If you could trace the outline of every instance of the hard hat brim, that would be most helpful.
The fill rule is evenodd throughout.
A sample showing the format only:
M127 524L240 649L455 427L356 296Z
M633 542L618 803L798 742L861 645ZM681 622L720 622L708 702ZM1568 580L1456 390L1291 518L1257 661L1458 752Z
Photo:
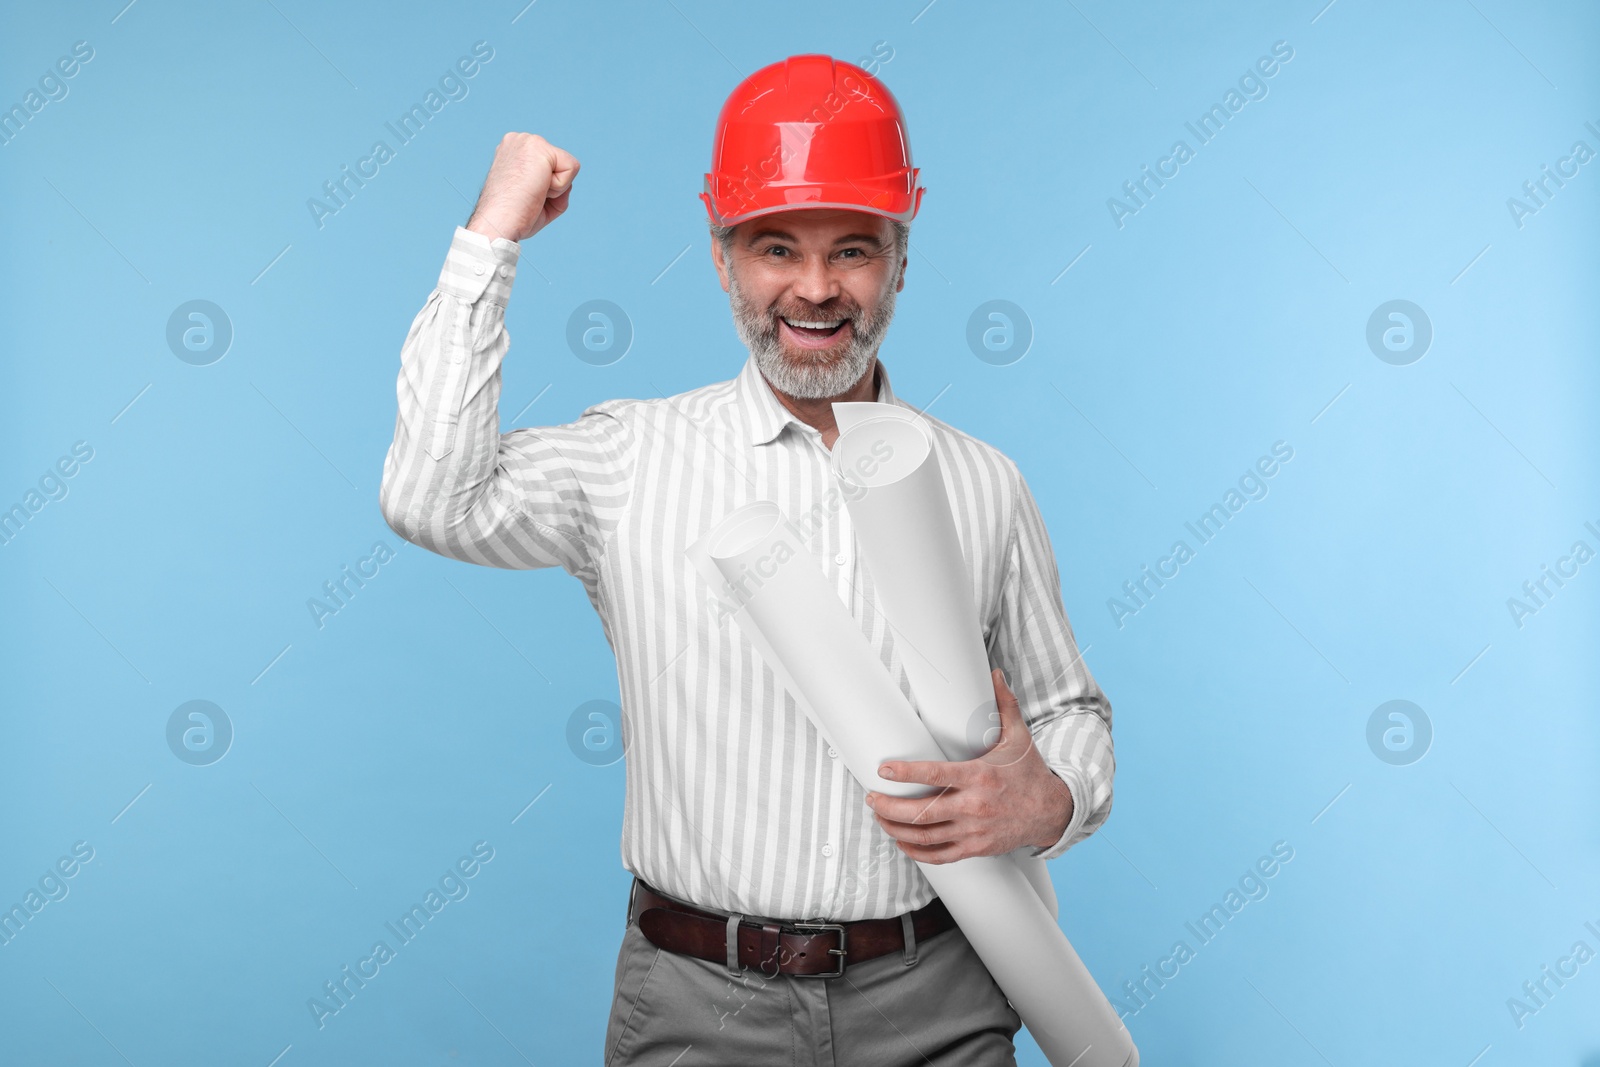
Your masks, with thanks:
M712 223L721 226L732 226L758 217L795 210L827 209L855 211L884 217L901 222L910 222L918 212L925 189L919 185L907 190L905 177L896 179L893 190L871 181L808 185L766 186L748 196L717 196L712 192L716 178L708 173L705 177L705 190L700 195ZM909 180L914 183L917 171L912 170Z

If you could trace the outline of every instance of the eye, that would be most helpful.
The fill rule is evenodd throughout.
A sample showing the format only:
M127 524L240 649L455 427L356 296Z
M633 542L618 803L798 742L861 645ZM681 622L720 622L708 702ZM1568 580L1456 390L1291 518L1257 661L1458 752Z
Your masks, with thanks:
M789 250L785 247L780 245L773 245L764 250L764 254L771 256L776 254L780 257L787 256Z

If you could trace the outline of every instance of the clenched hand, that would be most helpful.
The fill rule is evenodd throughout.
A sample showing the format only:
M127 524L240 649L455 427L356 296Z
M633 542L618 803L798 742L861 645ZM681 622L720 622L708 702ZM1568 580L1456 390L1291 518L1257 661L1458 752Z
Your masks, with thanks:
M579 160L535 134L512 132L506 134L497 147L491 167L466 228L489 237L520 241L537 233L566 210L572 185L580 168Z

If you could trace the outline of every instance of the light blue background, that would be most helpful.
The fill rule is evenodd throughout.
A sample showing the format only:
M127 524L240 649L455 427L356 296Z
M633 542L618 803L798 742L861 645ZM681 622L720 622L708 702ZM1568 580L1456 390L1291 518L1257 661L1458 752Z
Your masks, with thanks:
M1505 202L1580 139L1600 151L1594 8L1484 0L1422 4L977 4L971 0L797 7L692 2L319 5L293 0L226 5L115 1L12 9L0 38L0 106L10 107L78 39L96 54L0 153L6 388L0 392L0 508L16 502L80 439L95 455L0 553L6 623L0 785L0 904L10 905L79 839L96 855L0 954L0 1061L60 1064L548 1064L598 1061L628 882L618 860L623 765L587 766L564 742L572 709L616 694L614 660L579 584L560 571L499 572L438 559L389 532L376 507L401 345L505 130L538 131L584 163L568 215L526 245L511 307L502 419L554 424L607 397L669 394L735 375L744 357L710 267L700 188L717 107L741 75L795 51L872 56L904 106L926 193L886 361L899 393L1018 461L1052 530L1068 614L1115 711L1116 804L1106 829L1052 864L1068 934L1109 993L1157 959L1278 840L1295 859L1128 1022L1148 1065L1590 1064L1600 1053L1600 962L1590 963L1519 1029L1505 1003L1600 923L1595 656L1600 563L1590 563L1519 629L1505 603L1600 522L1595 461L1597 162L1517 227ZM496 850L470 888L319 1031L305 1003L480 839ZM479 39L495 58L320 230L306 204ZM1280 39L1294 59L1121 230L1105 205ZM1118 627L1106 605L1280 439L1295 456L1139 613ZM625 307L637 336L620 363L591 367L565 348L566 316L595 297ZM194 768L167 749L167 717L192 698L222 705L237 733L223 761ZM1433 722L1432 750L1408 767L1382 763L1366 745L1367 717L1389 699L1414 700ZM192 367L166 347L167 317L191 298L219 303L236 331L225 359ZM966 347L967 316L991 298L1024 307L1036 334L1024 359L994 367ZM1366 347L1367 316L1397 297L1425 308L1435 337L1421 361L1393 367ZM381 540L397 555L320 630L306 601Z

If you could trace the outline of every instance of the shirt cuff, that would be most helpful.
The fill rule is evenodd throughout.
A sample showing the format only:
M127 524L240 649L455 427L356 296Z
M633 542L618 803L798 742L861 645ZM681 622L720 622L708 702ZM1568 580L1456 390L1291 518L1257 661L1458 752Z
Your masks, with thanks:
M492 239L457 225L436 287L443 293L475 303L486 294L491 302L504 306L508 303L520 251L518 243L502 238Z
M1073 801L1073 812L1065 829L1056 842L1049 846L1041 848L1035 848L1031 855L1036 858L1051 859L1058 857L1066 851L1073 839L1079 832L1088 815L1088 809L1084 801L1089 792L1076 772L1067 768L1051 768L1052 772L1062 779L1067 786Z

